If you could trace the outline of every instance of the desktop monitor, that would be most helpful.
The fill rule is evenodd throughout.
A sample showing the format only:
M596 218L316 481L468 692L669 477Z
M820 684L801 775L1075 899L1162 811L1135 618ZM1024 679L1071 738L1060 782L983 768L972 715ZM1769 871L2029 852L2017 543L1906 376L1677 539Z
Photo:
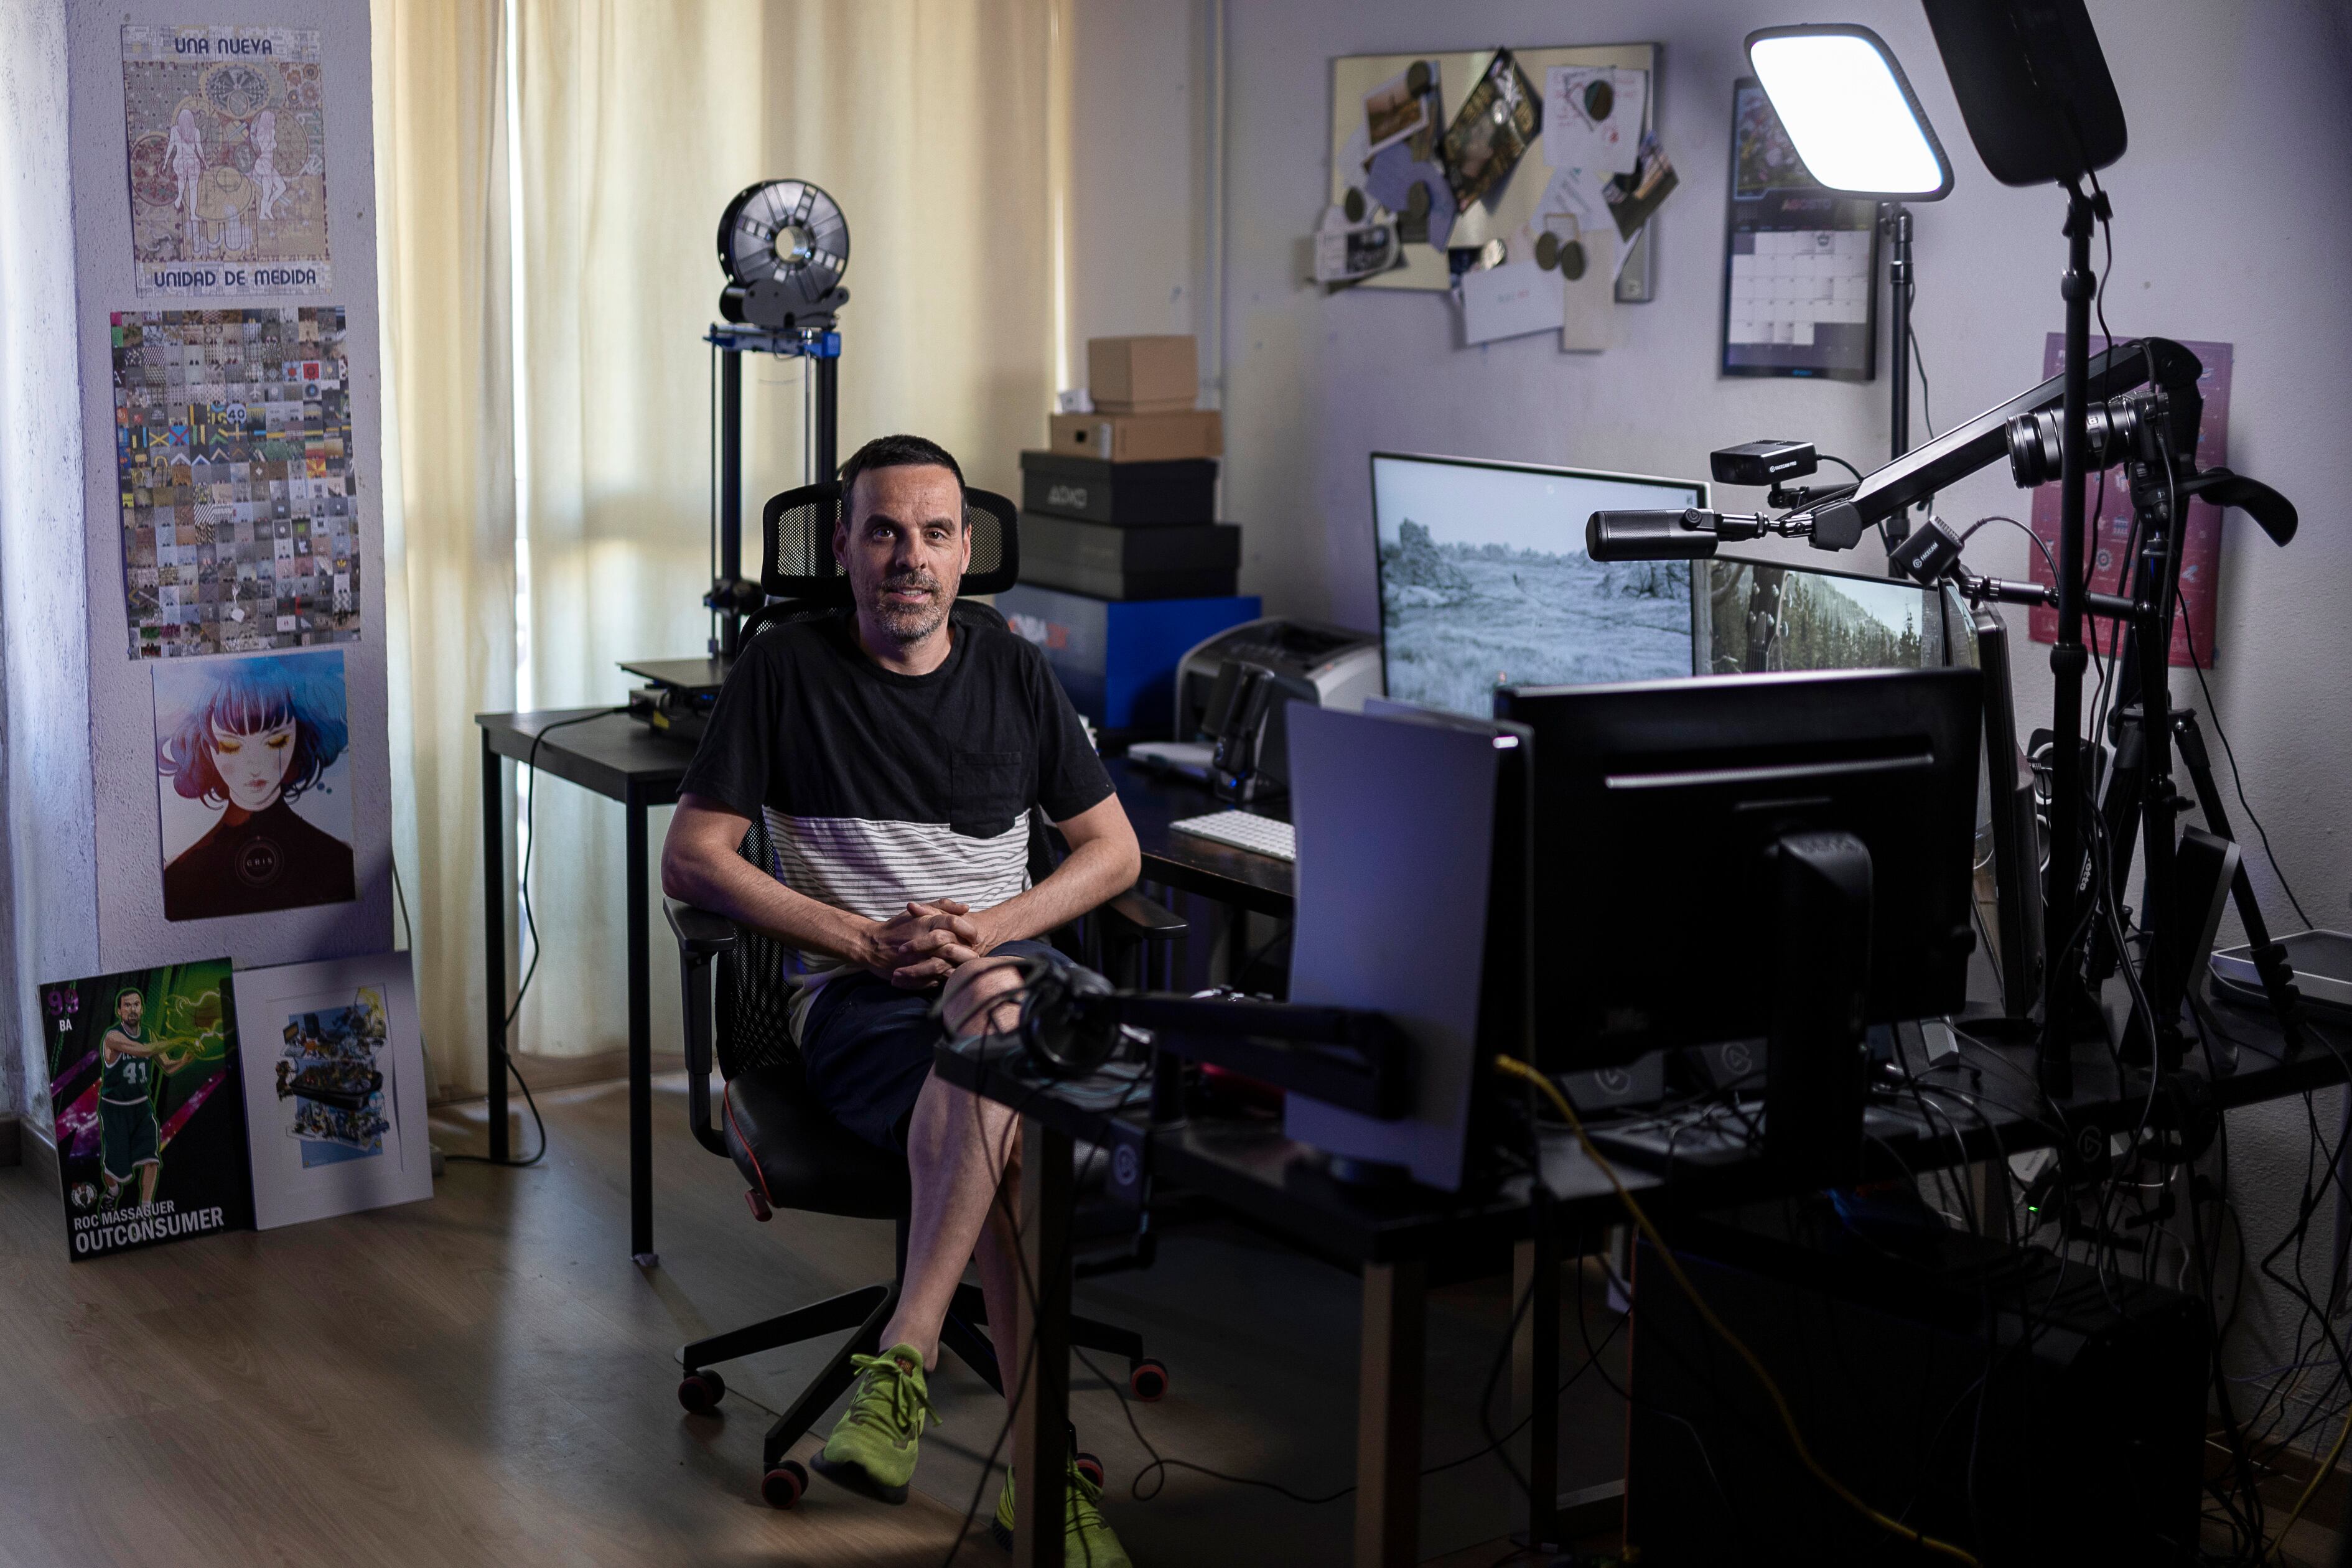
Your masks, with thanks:
M1529 727L1533 747L1535 949L1555 965L1535 1005L1537 1060L1553 1072L1623 1065L1654 1049L1769 1037L1781 981L1832 955L1817 952L1793 963L1780 946L1785 936L1802 955L1810 934L1780 920L1773 889L1777 847L1790 836L1836 832L1857 837L1870 853L1866 1021L1887 1022L1957 1012L1964 1000L1971 933L1971 852L1977 821L1981 676L1971 668L1783 673L1575 688L1512 687L1496 694L1495 716Z
M1705 507L1708 489L1701 482L1457 458L1374 452L1371 458L1385 695L1477 718L1489 717L1496 688L1512 684L1580 684L1678 677L1693 671L1688 562L1595 563L1584 549L1584 521L1595 510Z
M1801 669L1925 668L1954 664L1979 668L1984 674L1985 742L1980 773L1975 861L1977 912L2007 1019L2027 1020L2041 992L2041 851L2032 774L2017 739L2005 622L1991 610L1975 610L1949 585L1938 588L1726 551L1693 565L1693 663L1697 673L1719 675Z
M1714 557L1692 563L1692 673L1716 675L1790 670L1934 668L1968 659L1954 653L1966 646L1971 629L1965 605L1946 590L1859 573L1795 565L1769 557L1719 551Z

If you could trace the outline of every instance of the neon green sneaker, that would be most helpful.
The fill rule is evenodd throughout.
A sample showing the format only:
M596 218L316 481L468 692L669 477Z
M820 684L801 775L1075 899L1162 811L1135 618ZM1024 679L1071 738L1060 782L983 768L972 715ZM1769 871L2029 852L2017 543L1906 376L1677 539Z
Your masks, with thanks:
M918 1442L926 1423L938 1424L938 1414L929 1402L920 1352L903 1342L877 1356L853 1355L851 1363L860 1374L852 1387L848 1407L821 1452L812 1459L812 1468L836 1484L887 1503L904 1504L918 1456Z
M1065 1568L1133 1568L1131 1561L1098 1509L1101 1489L1086 1478L1072 1462L1066 1470ZM992 1538L1008 1552L1013 1544L1015 1515L1013 1477L1009 1469L991 1526Z

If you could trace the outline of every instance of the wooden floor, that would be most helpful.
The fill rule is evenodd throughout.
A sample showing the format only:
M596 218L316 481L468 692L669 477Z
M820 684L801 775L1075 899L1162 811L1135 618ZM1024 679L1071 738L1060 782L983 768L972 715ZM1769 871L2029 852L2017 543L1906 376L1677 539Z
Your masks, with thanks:
M523 1172L452 1163L431 1202L271 1232L206 1237L92 1263L67 1262L58 1200L28 1169L0 1173L0 1564L493 1563L940 1564L955 1539L1003 1407L960 1370L934 1384L946 1426L928 1438L915 1497L887 1509L818 1483L798 1510L779 1513L755 1499L761 1435L829 1346L731 1365L724 1415L691 1418L675 1405L677 1344L887 1274L888 1227L800 1215L751 1224L731 1170L687 1137L681 1078L660 1080L656 1108L657 1269L639 1271L625 1256L625 1103L617 1085L572 1087L541 1094L554 1148L545 1165ZM1087 1283L1079 1308L1139 1326L1174 1372L1176 1392L1137 1415L1160 1448L1317 1493L1347 1484L1353 1457L1354 1281L1236 1232L1171 1241L1155 1270ZM1128 1492L1148 1458L1105 1386L1079 1367L1074 1379L1082 1445L1101 1453L1113 1476L1109 1510L1139 1564L1338 1562L1345 1559L1349 1504L1311 1507L1177 1469L1148 1503ZM1433 1461L1478 1448L1475 1397L1509 1306L1498 1282L1440 1292L1432 1304L1429 1455ZM1429 1479L1424 1550L1448 1555L1497 1541L1511 1528L1508 1484L1490 1458ZM1568 1486L1618 1473L1622 1407L1571 1394ZM437 1110L435 1141L448 1148L481 1148L480 1105ZM982 1530L960 1561L1002 1563Z
M996 1491L982 1469L1003 1408L973 1376L953 1369L933 1383L946 1425L928 1437L915 1494L902 1509L883 1508L818 1483L797 1510L773 1511L754 1496L762 1430L830 1350L817 1345L730 1365L724 1415L688 1417L674 1402L678 1343L887 1274L887 1226L798 1215L751 1224L731 1173L685 1133L682 1078L658 1080L655 1123L658 1269L637 1270L625 1253L625 1101L617 1085L574 1086L541 1094L554 1145L546 1164L523 1172L452 1163L431 1202L272 1232L206 1237L99 1262L68 1263L58 1196L28 1169L0 1171L0 1568L74 1565L778 1563L932 1568L946 1559L977 1486L984 1521ZM1234 1230L1175 1235L1154 1270L1084 1283L1079 1309L1139 1328L1175 1375L1170 1399L1132 1413L1158 1450L1319 1496L1347 1485L1353 1450L1354 1281ZM1159 1476L1107 1385L1079 1366L1072 1382L1082 1445L1102 1455L1113 1482L1106 1506L1139 1565L1343 1563L1349 1503L1309 1505L1179 1468ZM1433 1464L1482 1447L1475 1405L1509 1304L1493 1280L1433 1294L1425 1455ZM1448 1568L1507 1561L1514 1495L1498 1465L1483 1458L1425 1480L1423 1551ZM1622 1475L1622 1405L1589 1376L1563 1402L1564 1486ZM435 1139L448 1149L482 1147L479 1103L437 1110ZM2336 1508L2294 1533L2289 1563L2332 1561ZM979 1530L958 1560L1003 1563ZM1572 1328L1563 1364L1583 1359ZM1588 1298L1596 1332L1610 1319Z

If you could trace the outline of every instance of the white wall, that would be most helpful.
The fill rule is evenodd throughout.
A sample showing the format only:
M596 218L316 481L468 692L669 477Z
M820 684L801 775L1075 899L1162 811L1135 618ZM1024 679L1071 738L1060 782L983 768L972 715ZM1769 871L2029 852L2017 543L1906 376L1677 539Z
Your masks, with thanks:
M1071 21L1073 132L1066 303L1069 386L1086 384L1086 342L1088 337L1188 332L1199 334L1204 403L1214 404L1217 339L1209 330L1214 287L1213 106L1216 95L1216 5L1207 0L1139 5L1114 0L1090 0L1075 7Z
M64 0L26 0L0 7L0 801L5 807L0 841L0 1026L12 1037L0 1057L0 1110L22 1109L36 1124L47 1123L46 1069L36 1011L39 981L89 972L98 949L80 521L83 436L75 393L75 277L71 240Z
M392 944L380 447L380 380L368 16L364 6L323 0L131 0L105 6L76 0L16 0L0 11L0 107L8 135L0 221L0 606L6 686L6 784L12 1000L30 1094L43 1077L31 991L37 981L228 953L244 967L386 949ZM130 658L115 479L110 312L226 306L341 305L346 321L362 576L362 640L344 646L358 900L354 903L216 921L167 923L163 915L151 665ZM332 291L244 300L141 300L134 289L127 192L121 30L126 23L311 27L320 31Z
M391 947L390 817L380 464L380 339L375 259L370 29L365 7L320 0L144 0L105 5L75 3L68 6L81 395L89 462L83 465L92 757L98 814L100 965L107 970L229 954L242 964L277 963ZM161 826L154 773L152 666L128 658L113 455L109 312L155 307L198 310L211 304L343 306L362 562L362 640L344 646L358 900L352 903L207 921L167 922L162 914ZM140 299L134 292L129 201L122 192L123 114L121 27L136 23L316 27L320 36L332 289L324 293L227 300Z
M1703 477L1709 448L1761 436L1797 436L1867 465L1886 450L1886 380L1863 384L1720 378L1717 363L1730 94L1749 28L1835 16L1873 26L1902 59L1958 170L1950 199L1917 209L1918 339L1939 429L2036 382L2045 333L2062 325L2063 197L2054 190L1996 185L1975 157L1919 6L1908 0L1764 1L1732 7L1715 0L1503 0L1436 8L1421 0L1227 0L1223 208L1195 220L1203 232L1221 225L1223 405L1226 412L1225 514L1246 528L1243 585L1274 610L1376 625L1367 453L1391 447ZM2299 503L2304 531L2283 552L2234 513L2225 525L2214 698L2256 808L2313 921L2343 927L2352 916L2352 535L2338 513L2352 487L2352 301L2345 259L2352 246L2352 23L2330 0L2091 0L2132 132L2131 150L2105 177L2117 215L2105 313L2115 332L2225 341L2235 345L2230 460ZM1655 302L1621 309L1625 345L1601 355L1564 355L1546 335L1462 350L1450 309L1438 295L1356 290L1328 297L1298 278L1297 241L1314 226L1328 192L1330 62L1339 54L1658 41L1665 45L1658 128L1683 183L1654 221L1659 257ZM1170 232L1164 214L1206 185L1211 136L1179 148L1161 96L1180 78L1206 76L1174 47L1179 19L1096 0L1078 26L1080 80L1125 69L1127 111L1089 154L1124 174L1114 196L1093 195L1095 215L1160 214L1149 230L1091 221L1083 183L1075 240L1081 304L1118 296L1144 316L1139 272L1165 283L1168 260L1133 239ZM2308 1146L2300 1103L2232 1117L2233 1184L2257 1244L2283 1227ZM1998 470L1953 488L1939 509L1956 521L2028 504ZM2027 642L2018 616L2021 721L2047 721L2047 650ZM2026 575L2023 537L1993 528L1970 543L1970 563L2005 577ZM2243 820L2254 884L2275 925L2298 927ZM1164 37L1150 61L1097 40L1156 26ZM1076 332L1182 329L1083 317ZM2318 1112L2332 1135L2338 1097L2331 1090ZM1117 284L1084 281L1088 267L1117 269ZM1185 10L1213 24L1214 1Z

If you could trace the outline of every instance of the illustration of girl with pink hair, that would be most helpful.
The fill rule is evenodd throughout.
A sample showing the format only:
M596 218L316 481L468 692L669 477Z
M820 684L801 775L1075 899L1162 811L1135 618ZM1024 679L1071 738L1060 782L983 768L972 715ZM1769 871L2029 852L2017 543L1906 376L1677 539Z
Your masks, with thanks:
M184 673L197 687L181 710L159 728L156 767L178 795L219 811L217 823L163 868L163 910L168 921L204 919L351 900L356 896L352 847L297 815L290 803L315 787L348 745L340 655L313 655L208 661Z

